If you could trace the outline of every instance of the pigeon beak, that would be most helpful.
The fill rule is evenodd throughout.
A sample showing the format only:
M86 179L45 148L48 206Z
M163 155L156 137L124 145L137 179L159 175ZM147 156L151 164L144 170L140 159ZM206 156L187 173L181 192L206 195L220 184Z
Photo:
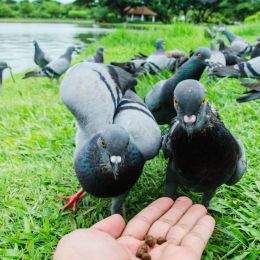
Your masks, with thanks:
M196 119L197 119L196 115L190 115L192 116L184 115L183 120L184 121L186 130L189 138L191 138L193 133L195 122L196 124Z
M75 49L75 53L80 54L80 49L76 48Z
M121 156L111 156L110 159L111 164L114 177L114 180L117 181L119 177L120 169L121 164L122 160Z
M202 60L202 63L206 65L209 65L209 59L204 59L206 60Z

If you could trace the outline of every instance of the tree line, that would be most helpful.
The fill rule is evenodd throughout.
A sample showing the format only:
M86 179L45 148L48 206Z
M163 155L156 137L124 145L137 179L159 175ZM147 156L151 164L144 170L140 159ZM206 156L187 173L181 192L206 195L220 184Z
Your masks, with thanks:
M0 17L14 17L37 18L66 18L93 19L99 21L118 22L125 21L125 8L129 6L134 7L144 5L150 8L158 14L157 19L164 23L170 23L174 19L182 17L182 19L196 23L206 22L210 22L214 23L218 22L231 23L234 21L242 21L247 17L260 11L260 0L140 0L75 0L75 2L70 4L62 4L54 0L35 0L31 1L27 0L23 0L18 2L13 0L0 0Z

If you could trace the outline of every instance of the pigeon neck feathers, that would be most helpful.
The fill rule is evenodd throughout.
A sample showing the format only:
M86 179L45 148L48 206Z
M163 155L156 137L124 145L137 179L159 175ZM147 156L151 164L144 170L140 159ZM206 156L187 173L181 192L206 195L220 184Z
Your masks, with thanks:
M223 33L227 38L231 44L235 39L239 38L232 33L230 31L224 30Z

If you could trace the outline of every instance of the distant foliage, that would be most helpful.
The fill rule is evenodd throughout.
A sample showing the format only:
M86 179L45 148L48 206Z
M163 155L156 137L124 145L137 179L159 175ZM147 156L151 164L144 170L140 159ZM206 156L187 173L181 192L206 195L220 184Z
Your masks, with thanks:
M245 18L245 22L256 22L260 21L260 11L258 12L254 15L249 16Z
M125 8L130 6L132 7L139 6L143 4L158 14L156 19L164 23L170 23L175 20L183 20L188 22L199 23L207 22L214 23L223 22L231 25L235 21L258 21L260 16L256 13L260 11L260 0L141 0L81 0L76 0L71 4L63 4L54 0L23 0L19 1L9 0L0 0L0 17L14 17L53 18L91 19L101 22L120 22L126 20Z

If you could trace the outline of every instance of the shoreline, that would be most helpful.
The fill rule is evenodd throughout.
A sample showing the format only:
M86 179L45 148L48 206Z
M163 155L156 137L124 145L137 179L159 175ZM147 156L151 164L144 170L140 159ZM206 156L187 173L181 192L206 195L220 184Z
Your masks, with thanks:
M57 23L57 24L61 23L65 24L67 23L74 24L78 24L91 25L95 24L95 21L93 20L89 20L65 19L49 19L25 18L0 18L0 23Z

